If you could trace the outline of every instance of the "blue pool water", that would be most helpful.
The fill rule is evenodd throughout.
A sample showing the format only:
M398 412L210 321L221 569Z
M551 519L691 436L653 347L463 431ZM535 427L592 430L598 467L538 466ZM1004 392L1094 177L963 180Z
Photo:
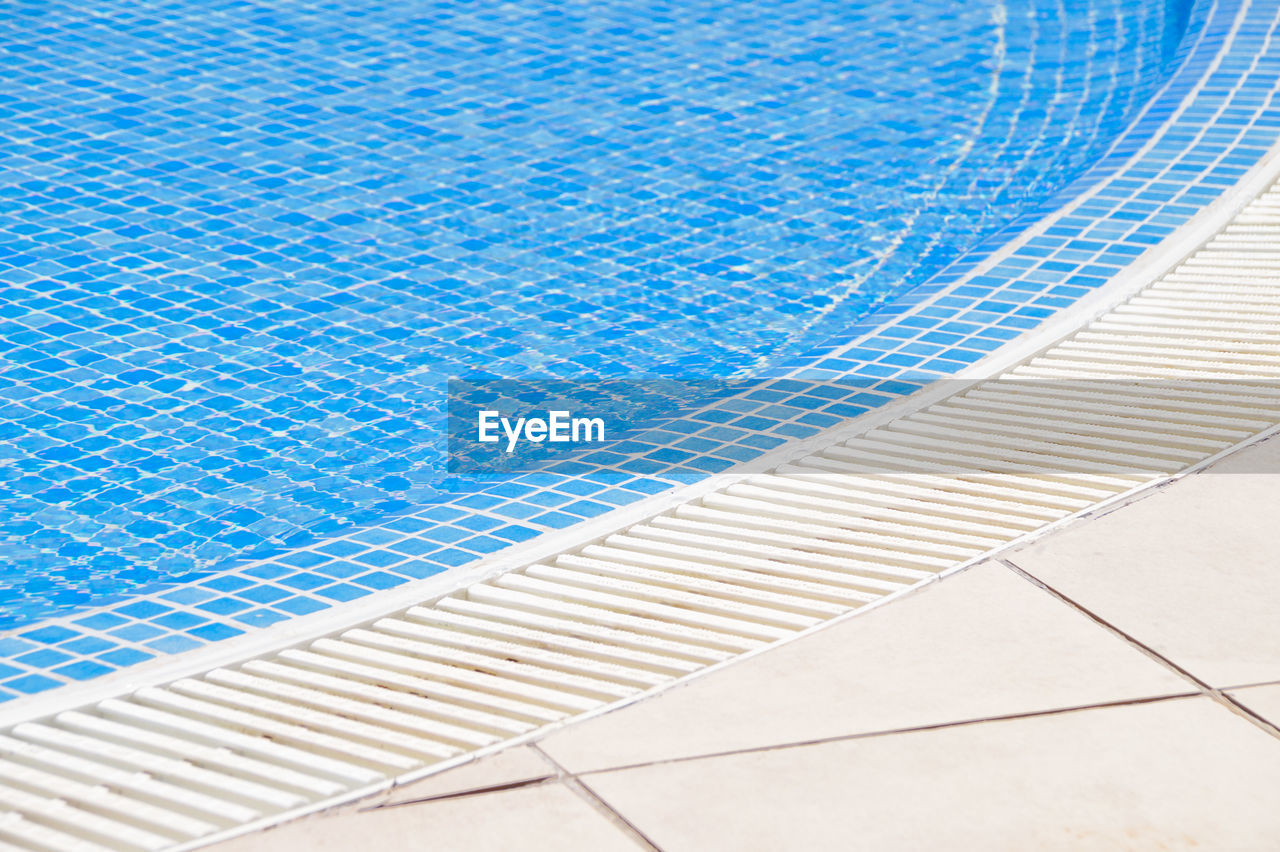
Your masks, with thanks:
M477 370L504 376L750 375L834 335L1039 204L1098 159L1166 77L1187 15L1185 2L792 2L255 3L214 1L8 4L0 13L5 81L0 97L0 446L8 473L0 484L0 626L84 608L104 596L314 537L323 523L368 521L395 506L427 503L442 491L444 379Z

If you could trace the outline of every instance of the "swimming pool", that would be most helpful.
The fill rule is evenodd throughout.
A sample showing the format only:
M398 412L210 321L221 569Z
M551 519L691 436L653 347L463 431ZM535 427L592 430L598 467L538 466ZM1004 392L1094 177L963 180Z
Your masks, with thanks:
M353 319L326 338L323 324L375 290L362 283L337 292L337 308L302 320L297 300L275 314L231 291L260 292L229 274L175 309L153 305L146 282L114 292L97 255L76 287L34 280L22 308L69 320L131 300L142 309L90 330L52 326L56 359L85 368L48 382L30 366L7 375L25 407L85 425L122 399L154 433L123 441L166 459L201 449L199 475L128 457L37 421L19 440L57 437L126 485L185 500L193 524L233 497L252 509L264 484L293 499L369 498L317 522L289 507L245 524L240 540L208 538L174 551L196 568L113 573L113 562L82 559L100 581L85 604L63 599L52 617L19 615L0 635L0 722L6 744L4 842L37 850L82 844L187 849L400 785L544 734L896 600L1043 532L1197 469L1232 442L1280 430L1268 377L1275 377L1267 246L1280 182L1280 0L1203 0L1170 14L1183 38L1162 50L1157 82L1121 130L1064 183L1045 182L986 230L958 236L956 259L865 306L856 287L835 311L789 328L796 342L747 367L708 358L667 374L712 387L706 376L746 376L745 392L658 424L630 444L496 481L440 475L428 455L423 489L350 491L351 478L307 479L312 493L290 491L290 464L358 443L363 452L313 463L317 471L357 470L395 455L409 438L438 439L429 369L411 370L391 357L431 348L411 335L352 354L380 326ZM1013 400L991 381L961 399L948 392L977 376L1058 377L1185 375L1241 385L1243 396L1217 386L1210 405L1157 405L1103 424L1079 410L1048 419L1064 400L1021 385ZM846 476L849 460L896 450L893 469L936 455L940 421L959 429L943 440L958 471L1010 447L1031 461L1080 459L1083 446L1133 450L1153 464L1147 475L1115 470L1071 481L995 481ZM181 318L248 329L245 342L221 340L188 363L192 386L162 386L130 364L135 385L103 394L93 360L81 366L88 331L128 338L134 325L166 339L150 348L163 355L204 337L173 335ZM75 522L69 504L13 501L42 523L16 553L33 591L85 592L70 549L41 567L21 555ZM621 360L578 367L590 390L662 373L629 368L621 355L693 330L661 317L637 336L622 327L606 341ZM291 395L316 408L314 379L341 375L349 427L310 434L304 452L283 408ZM174 401L202 392L198 368L245 383L215 387L226 399L200 398L217 415L188 422ZM251 364L246 347L279 332L309 332L303 353L265 346L282 361ZM488 305L440 301L430 319L443 327ZM92 545L137 545L118 523L82 538ZM495 373L547 380L545 367L503 363ZM65 21L23 31L31 39L99 21ZM37 209L89 219L96 201ZM1155 422L1180 424L1177 440L1143 439ZM186 227L158 217L175 247L191 242ZM248 32L260 11L235 6L236 34ZM1163 399L1206 403L1200 391L1151 390ZM310 273L350 276L355 267L313 262ZM75 465L16 461L34 476ZM1091 33L1107 32L1106 16L1080 11ZM155 15L129 23L150 37L164 23ZM215 426L235 440L218 446L197 430ZM195 563L195 548L220 546L225 555ZM387 408L407 403L382 420L357 414ZM539 351L571 340L571 324ZM1078 79L1103 80L1109 61ZM207 18L200 37L224 38ZM249 217L251 204L221 218ZM57 162L33 147L35 163Z
M3 445L11 475L0 488L0 623L10 628L112 602L166 581L180 581L479 488L443 476L443 381L473 371L506 376L752 375L812 350L1022 217L1031 216L1106 152L1172 70L1189 3L804 3L385 4L376 8L228 3L33 4L11 7L1 24L11 88L0 104L4 162L0 191L10 212L3 230Z

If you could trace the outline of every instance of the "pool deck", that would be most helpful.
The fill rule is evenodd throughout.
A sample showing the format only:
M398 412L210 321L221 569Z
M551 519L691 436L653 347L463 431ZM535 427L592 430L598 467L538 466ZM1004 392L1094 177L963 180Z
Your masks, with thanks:
M1274 508L1280 504L1280 437L1244 448L1196 474L1152 490L919 590L896 604L841 623L608 714L564 727L537 740L358 803L210 847L218 852L378 850L649 850L981 849L1274 849L1280 830L1280 589L1274 581Z

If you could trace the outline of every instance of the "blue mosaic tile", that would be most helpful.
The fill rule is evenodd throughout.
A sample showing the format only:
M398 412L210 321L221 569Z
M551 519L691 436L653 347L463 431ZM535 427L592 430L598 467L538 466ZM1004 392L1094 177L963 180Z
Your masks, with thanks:
M445 377L469 371L580 376L749 372L797 354L922 282L1065 184L1105 151L1174 68L1188 3L1094 0L1065 12L1056 2L888 5L776 0L744 5L542 2L482 9L404 0L358 7L167 0L94 3L11 3L0 15L9 92L0 101L0 199L14 213L0 230L0 445L17 474L0 484L0 542L13 573L0 574L0 624L65 614L193 572L222 570L485 488L445 478L439 417ZM594 505L536 520L546 528L599 510ZM660 450L634 471L656 476L673 457ZM691 471L720 470L725 459L693 456ZM899 353L867 374L930 356Z
M422 578L688 481L952 374L1086 294L1217 197L1266 152L1276 133L1275 3L1253 4L1228 44L1236 2L1091 4L1076 18L1032 2L1009 13L1003 72L992 77L988 110L975 112L974 69L955 60L993 39L992 6L820 10L806 1L735 9L712 40L684 48L651 32L698 10L674 7L655 25L651 6L592 7L616 31L588 33L580 7L538 5L488 16L434 4L408 28L394 3L353 22L326 8L282 7L232 33L203 31L202 14L242 15L242 8L165 3L164 25L137 32L125 7L103 6L94 31L70 33L71 7L48 4L38 33L20 26L36 7L16 7L0 37L26 46L11 76L26 100L0 98L0 122L13 128L0 195L20 207L22 223L0 234L0 271L13 288L0 298L0 330L13 354L0 371L0 441L19 474L0 488L9 519L0 531L0 557L26 574L10 624L64 611L63 620L0 642L0 655L19 673L23 655L56 653L58 668L0 678L0 700L191 648ZM653 428L644 441L499 482L442 475L437 427L442 377L475 368L477 354L496 372L599 375L717 370L777 377L761 390ZM483 95L511 74L498 49L473 42L476 32L548 36L603 60L637 44L636 74L587 73L560 57L491 104ZM831 68L873 75L892 96L915 97L922 66L953 86L907 121L886 118L875 87L830 89ZM96 147L59 126L37 151L26 104L92 102ZM123 39L160 55L136 76L84 72L94 52ZM291 82L274 86L226 45L246 33L260 34L267 68L287 57ZM222 114L202 121L216 101L168 84L165 70L202 56ZM590 163L636 163L605 202L592 196ZM346 66L286 35L304 23L340 39ZM1091 189L1091 195L1040 235L1000 256L1013 235ZM1089 41L1066 66L1037 64L1034 45ZM389 44L426 38L422 63L382 68ZM964 155L932 132L980 114ZM711 70L692 84L672 57L693 48ZM780 148L752 135L758 126L790 141ZM1225 51L1209 85L1194 89L1219 51ZM919 177L941 162L947 179L930 185ZM683 116L694 136L673 138L673 116ZM885 83L909 66L912 91ZM813 45L811 54L778 54L782 43ZM830 396L831 383L855 378L851 394ZM904 55L901 34L911 28L920 50ZM770 100L733 99L754 87Z
M55 679L38 674L30 674L4 681L2 685L7 689L23 694L34 694L54 688L66 681Z

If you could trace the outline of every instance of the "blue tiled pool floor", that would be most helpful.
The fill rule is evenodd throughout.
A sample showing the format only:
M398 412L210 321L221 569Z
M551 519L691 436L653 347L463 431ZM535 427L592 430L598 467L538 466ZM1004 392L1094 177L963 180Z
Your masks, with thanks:
M1067 180L1098 158L1147 98L1090 100L1084 92L1154 91L1172 55L1160 18L1112 32L1115 48L1145 32L1153 64L1121 72L1106 56L1080 73L1074 106L1092 125L1041 115L1018 99L1036 133L1021 135L993 108L970 139L1009 139L998 155L975 142L932 196L916 238L884 205L894 196L884 139L864 153L886 185L861 194L849 187L860 166L834 154L865 147L866 140L821 136L807 190L774 211L715 208L704 190L743 179L713 169L718 149L660 147L670 110L623 105L641 145L628 157L602 140L595 171L564 162L500 182L491 167L504 149L467 141L504 132L502 104L534 98L486 102L481 83L455 74L453 108L475 109L473 134L427 143L403 112L382 122L391 141L354 133L364 125L293 91L254 94L281 127L183 168L176 148L141 166L158 204L138 209L117 187L30 209L40 227L70 233L79 267L46 257L9 269L20 278L5 319L31 336L6 390L27 419L9 445L29 491L14 489L8 551L15 625L0 645L5 695L24 694L189 648L437 573L652 493L822 427L932 377L953 373L1092 289L1227 188L1272 144L1268 40L1276 9L1254 3L1215 76L1158 142L1064 220L975 277L973 267L1014 228L1119 168L1171 115L1225 41L1237 7L1199 5L1190 19L1196 48L1166 92L1087 180ZM586 464L489 485L440 477L440 377L470 367L464 353L485 352L501 372L572 370L585 375L700 367L791 376L790 381L661 433L616 474ZM173 84L173 119L211 146L218 109L233 117L250 96L207 92ZM1035 66L1010 15L1003 28L1005 70L988 94L1026 99ZM864 215L903 240L863 266L841 264L854 239L840 223ZM399 162L388 148L410 152L412 191L349 173L358 156ZM269 87L259 63L301 49L267 40L263 55L207 68ZM144 33L183 32L198 56L226 34L190 28L177 5ZM67 186L100 185L122 153L76 138L74 147L99 152ZM1035 178L995 165L1061 155L1052 127L1071 132L1070 156ZM807 302L821 265L850 285L838 307ZM816 380L859 378L858 400L804 400ZM457 13L475 32L473 61L493 72L506 42L488 42L474 15ZM172 127L140 121L125 110L120 131L150 142L187 138ZM662 173L595 187L601 167L654 161ZM717 85L731 86L760 61L724 48ZM360 68L385 85L388 114L406 95L390 84L397 53ZM832 61L830 33L809 20L804 36L826 47L783 68ZM616 97L618 72L598 70L577 83L591 96ZM604 208L641 218L649 210L654 243L639 240ZM574 189L534 179L568 167L596 176ZM946 22L982 34L1000 18L988 8ZM704 321L723 332L700 357L684 353ZM58 158L27 154L56 200ZM1054 31L1052 15L1025 16L1026 46ZM762 248L758 256L715 265L732 242ZM382 11L354 28L357 51L377 31ZM627 293L653 295L648 319L628 307ZM378 110L377 85L344 103ZM568 28L564 37L613 44L596 30ZM914 25L900 9L885 13L885 28ZM964 221L965 204L992 209L986 221ZM450 163L448 192L427 166ZM513 131L517 140L543 139L541 126ZM106 272L109 256L146 260ZM943 261L965 246L977 251L946 269ZM213 196L185 208L172 193ZM752 124L728 110L725 131ZM69 25L64 15L46 28L54 37ZM464 236L438 252L449 227Z
M292 547L471 489L443 478L442 384L451 375L733 375L763 371L848 326L1042 201L1103 154L1169 72L1186 15L1183 2L994 3L834 4L804 0L746 3L302 4L171 2L39 3L6 7L0 22L9 90L0 101L0 196L9 212L0 234L1 440L10 474L0 485L0 622L16 626L281 547Z

